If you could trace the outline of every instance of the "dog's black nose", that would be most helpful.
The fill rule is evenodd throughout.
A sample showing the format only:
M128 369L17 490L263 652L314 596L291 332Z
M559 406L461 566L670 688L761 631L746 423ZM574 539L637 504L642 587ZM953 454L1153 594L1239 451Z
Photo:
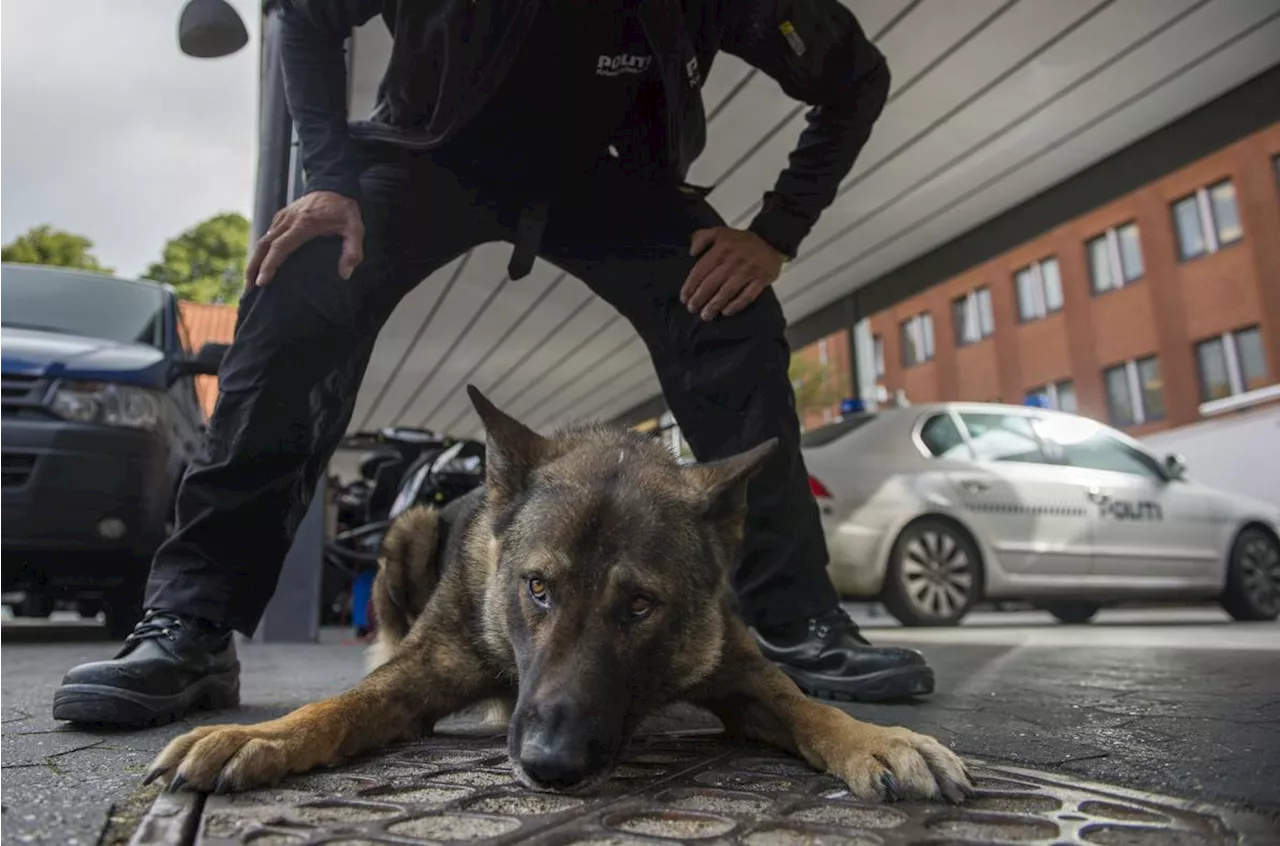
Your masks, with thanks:
M589 766L585 754L577 754L560 744L546 744L536 735L524 737L520 747L519 762L524 772L539 786L559 790L568 790L580 785L587 777Z

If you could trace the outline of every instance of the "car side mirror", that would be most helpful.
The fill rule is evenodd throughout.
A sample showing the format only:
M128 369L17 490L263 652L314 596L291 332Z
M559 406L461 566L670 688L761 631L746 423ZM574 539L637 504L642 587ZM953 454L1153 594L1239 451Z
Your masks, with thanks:
M207 342L200 348L199 352L182 360L179 365L182 372L186 375L216 375L229 348L228 344L213 342Z
M1184 457L1179 454L1170 454L1166 456L1164 464L1166 472L1170 479L1175 480L1184 480L1187 470L1187 465Z

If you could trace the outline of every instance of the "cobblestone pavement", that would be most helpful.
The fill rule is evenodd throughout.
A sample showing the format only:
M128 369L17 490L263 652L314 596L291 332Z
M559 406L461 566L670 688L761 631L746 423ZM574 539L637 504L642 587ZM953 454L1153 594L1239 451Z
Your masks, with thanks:
M513 782L502 738L437 737L397 749L365 763L290 780L278 788L228 796L163 796L137 834L137 846L181 842L210 846L346 844L530 844L534 846L659 846L674 843L740 844L744 846L855 846L1005 842L1052 844L1125 844L1129 846L1186 846L1265 841L1271 829L1265 819L1028 770L973 762L978 795L960 808L931 803L866 804L851 800L842 783L782 754L763 749L731 745L713 736L684 735L637 738L604 794L586 798L530 793Z
M771 793L757 785L718 785L695 781L720 766L765 777L737 759L769 757L758 750L724 750L719 760L707 748L693 771L670 761L657 781L618 779L619 789L641 791L617 804L542 813L537 828L553 844L553 829L572 818L574 837L593 830L598 844L654 843L657 822L628 822L617 815L638 804L710 816L708 842L904 843L924 832L937 843L979 843L994 837L1018 842L1175 843L1218 843L1232 825L1253 833L1253 842L1280 842L1280 706L1280 626L1230 624L1214 611L1176 610L1127 614L1105 612L1093 626L1067 629L1036 615L978 615L972 625L950 630L872 629L875 641L921 647L938 673L938 693L917 704L849 707L860 718L934 733L967 758L987 762L986 777L1016 784L989 783L992 794L964 813L1033 813L1057 826L1056 833L1036 824L1000 831L981 829L941 808L920 811L898 805L884 820L907 814L910 823L855 835L824 830L818 839L786 840L776 827L809 808L834 804L836 811L810 811L818 815L857 810L813 781L796 790ZM48 717L52 691L67 666L108 655L115 646L107 641L37 642L6 624L3 636L3 843L92 844L104 836L122 843L150 806L154 793L140 788L140 776L152 756L173 736L203 722L257 722L342 689L361 677L361 650L329 631L325 643L312 645L242 645L244 707L141 733L69 731ZM370 819L388 826L419 817L441 818L487 816L530 823L502 803L474 805L486 795L460 794L414 805L393 803ZM703 800L669 791L694 789L749 794L744 812L694 807ZM697 712L680 712L652 726L653 730L714 728L714 721ZM439 761L398 776L408 785L440 781ZM1106 805L1129 802L1160 819L1107 817ZM361 804L378 785L357 779L336 792ZM454 771L497 778L502 766L493 758ZM1163 827L1160 841L1113 826L1148 823ZM412 826L379 835L385 842L411 842ZM332 784L292 795L297 804L334 791ZM250 841L256 846L302 842L275 834ZM510 798L507 786L462 785ZM412 837L438 842L446 835L424 829ZM327 842L376 842L347 836ZM1077 784L1070 779L1085 779L1116 786Z

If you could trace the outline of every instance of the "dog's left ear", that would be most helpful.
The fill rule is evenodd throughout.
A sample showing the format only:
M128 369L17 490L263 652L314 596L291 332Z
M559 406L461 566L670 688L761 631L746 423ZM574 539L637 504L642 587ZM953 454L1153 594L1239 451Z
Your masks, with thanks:
M745 452L713 462L686 466L683 470L690 483L702 515L714 521L738 517L745 511L746 503L747 482L777 446L778 438L773 438Z
M472 385L467 385L467 392L486 429L486 481L491 498L496 495L498 502L508 502L522 490L530 473L548 454L550 441L500 410Z

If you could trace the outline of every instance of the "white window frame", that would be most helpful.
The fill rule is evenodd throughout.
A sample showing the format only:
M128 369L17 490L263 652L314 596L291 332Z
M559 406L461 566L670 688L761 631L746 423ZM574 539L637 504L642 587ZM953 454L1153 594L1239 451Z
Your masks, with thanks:
M1125 362L1126 377L1130 396L1131 405L1134 411L1134 425L1142 425L1146 423L1146 414L1145 403L1140 376L1135 358Z
M1174 233L1178 246L1179 260L1183 262L1189 261L1219 252L1225 246L1230 246L1243 240L1243 225L1241 236L1225 245L1221 244L1219 240L1217 221L1213 213L1210 191L1223 184L1231 184L1236 205L1236 214L1240 216L1240 197L1232 178L1228 177L1201 187L1191 194L1184 195L1174 200L1170 205L1170 214L1174 214L1174 209L1185 200L1195 197L1196 206L1201 234L1205 244L1205 251L1192 256L1186 256L1181 241L1175 214L1174 217Z
M886 374L883 338L877 335L872 338L873 346L873 362L874 374L876 378L883 378Z
M1225 358L1228 381L1232 396L1245 392L1234 330L1222 333L1223 349Z
M829 364L829 356L827 338L822 338L817 341L818 361L820 365L825 366Z
M1053 310L1048 310L1045 279L1042 268L1045 264L1051 261L1057 263L1056 256L1049 256L1041 260L1036 261L1020 269L1014 273L1015 296L1018 303L1019 320L1023 323L1028 323L1045 318L1062 310L1065 306L1065 291L1062 291L1064 302ZM1018 280L1022 273L1028 271L1032 274L1033 288L1032 293L1031 316L1024 316L1022 305L1021 291ZM1060 263L1058 263L1058 275L1060 286L1062 279Z
M980 286L953 301L953 315L955 302L962 302L964 317L962 325L956 328L961 331L976 327L976 337L964 337L958 330L956 340L959 347L976 344L994 335L994 316L991 303L989 286ZM986 294L988 316L991 320L984 320L981 305L982 293Z
M903 362L904 367L911 367L927 363L933 360L935 353L932 317L928 311L914 315L901 323L906 329L902 334L911 341L910 347L921 353L921 357L912 356L909 361L904 348Z
M1086 243L1086 247L1101 239L1105 240L1107 250L1108 268L1111 275L1109 287L1102 289L1097 288L1098 279L1093 278L1092 260L1088 262L1089 266L1091 289L1094 295L1099 295L1124 288L1137 282L1145 275L1145 257L1143 262L1144 266L1144 273L1129 279L1125 273L1120 249L1119 230L1132 226L1139 232L1139 250L1141 250L1140 229L1135 221L1130 221L1118 226L1110 227L1102 234L1090 239Z

